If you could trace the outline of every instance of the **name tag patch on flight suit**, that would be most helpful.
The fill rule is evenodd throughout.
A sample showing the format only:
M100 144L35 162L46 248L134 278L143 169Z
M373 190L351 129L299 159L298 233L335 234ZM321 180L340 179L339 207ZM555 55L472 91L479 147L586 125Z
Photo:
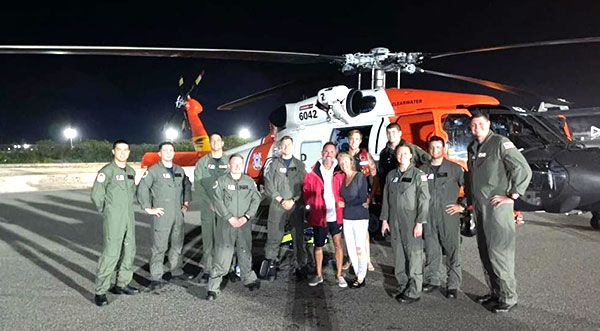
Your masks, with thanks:
M280 169L279 167L279 172L282 173L287 173L287 168L283 167L281 167Z
M219 168L222 169L227 169L228 167L228 165L226 164L224 165L219 165Z
M215 169L215 165L213 164L208 164L207 167L209 169Z
M448 177L448 173L446 172L442 172L438 173L437 177L439 178L442 177Z
M120 174L122 175L116 175L116 180L121 181L123 181L125 177L123 176L125 175Z
M241 190L246 189L246 190L250 188L249 187L248 185L240 185L237 187Z
M227 187L228 190L236 190L236 186L232 184L229 184Z
M134 175L127 175L128 179L134 179Z
M182 174L180 173L176 173L175 172L174 177L182 177Z
M408 182L408 183L412 182L412 178L402 178L402 182Z
M503 145L505 149L515 148L514 144L511 142L504 142Z
M477 156L478 158L481 157L486 157L486 153L484 152L480 153L479 152Z
M421 180L423 181L427 181L428 179L428 175L421 175Z
M104 173L99 173L97 177L97 182L102 183L105 181L106 177Z
M168 173L163 173L163 178L168 179L172 178L170 177L172 176Z

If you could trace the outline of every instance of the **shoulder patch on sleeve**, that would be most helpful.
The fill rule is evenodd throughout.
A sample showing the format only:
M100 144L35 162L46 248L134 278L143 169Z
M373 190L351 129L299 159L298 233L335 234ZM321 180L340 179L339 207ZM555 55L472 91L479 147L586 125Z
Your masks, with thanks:
M515 145L510 141L506 141L508 142L504 142L503 145L504 149L508 149L515 148Z
M106 177L106 175L104 173L100 172L99 174L98 172L97 180L96 178L97 182L102 183L105 181Z

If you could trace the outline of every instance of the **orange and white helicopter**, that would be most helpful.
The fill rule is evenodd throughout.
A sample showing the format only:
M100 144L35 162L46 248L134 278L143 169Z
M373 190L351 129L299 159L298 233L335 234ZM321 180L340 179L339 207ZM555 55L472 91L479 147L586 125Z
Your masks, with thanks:
M293 137L296 148L293 154L310 166L319 158L322 145L331 140L342 146L349 130L358 129L363 133L363 144L377 161L379 152L386 146L386 124L398 123L406 140L423 147L432 133L447 139L447 158L465 165L467 144L472 140L468 125L471 111L475 109L489 112L493 130L510 138L526 157L533 171L533 178L527 192L516 204L516 208L524 211L535 210L562 213L575 209L593 212L591 223L594 228L600 227L600 149L586 147L571 140L571 133L561 113L529 111L519 107L502 106L497 98L485 95L400 88L400 78L402 74L420 73L462 80L510 93L537 97L545 102L558 105L569 104L563 99L541 97L531 92L506 85L475 78L425 69L421 66L429 60L472 53L496 51L517 48L600 42L600 37L593 37L512 45L438 54L422 53L391 52L385 48L374 48L370 52L340 55L244 50L135 47L71 46L0 46L0 54L78 54L208 58L215 59L261 61L306 64L327 62L339 65L343 73L358 73L358 89L340 85L321 89L316 96L277 109L270 116L270 131L261 139L230 150L226 154L239 153L245 157L245 172L258 180L267 159L278 153L276 141L285 135ZM187 95L179 97L179 107L185 110L196 152L180 153L176 162L185 166L192 166L197 158L208 152L208 136L198 116L202 110L200 103ZM221 110L231 109L260 99L295 84L287 83L220 106ZM365 72L371 73L371 88L361 89L361 75ZM388 74L396 74L396 87L387 88L386 79ZM156 157L144 157L144 166L156 161Z

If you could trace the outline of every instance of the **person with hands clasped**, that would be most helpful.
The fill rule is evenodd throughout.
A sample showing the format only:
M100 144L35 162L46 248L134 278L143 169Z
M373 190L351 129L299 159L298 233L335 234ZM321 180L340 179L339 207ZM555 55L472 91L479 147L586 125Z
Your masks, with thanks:
M396 148L396 157L399 164L397 169L389 172L385 182L380 219L382 220L382 236L387 232L391 232L392 246L395 257L395 276L398 282L399 290L396 300L401 303L411 303L419 300L422 288L423 264L423 242L422 238L423 224L427 222L430 197L426 174L415 167L412 162L413 156L412 147L401 145ZM409 271L405 268L407 264Z
M214 204L217 216L217 221L215 231L215 249L212 267L208 284L207 300L216 300L222 279L229 271L235 248L240 268L241 276L244 285L251 291L260 288L260 284L255 273L252 269L252 230L250 221L255 215L262 199L254 181L249 176L242 174L244 163L241 154L232 154L229 159L230 173L220 176L214 184Z
M343 231L349 258L355 274L356 278L349 286L353 288L359 288L364 286L368 267L368 257L366 247L367 243L364 239L368 231L369 220L368 185L366 177L360 172L356 172L354 164L355 161L351 154L341 152L338 156L338 163L345 176L344 181L340 188L340 196L343 200L338 201L338 207L343 208Z

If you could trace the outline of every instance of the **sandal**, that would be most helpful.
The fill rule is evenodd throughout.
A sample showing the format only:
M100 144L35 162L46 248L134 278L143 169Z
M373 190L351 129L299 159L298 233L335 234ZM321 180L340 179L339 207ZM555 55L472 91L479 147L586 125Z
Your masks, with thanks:
M351 283L350 287L353 288L360 288L366 285L366 279L362 279L364 280L361 282L357 279L356 279Z

